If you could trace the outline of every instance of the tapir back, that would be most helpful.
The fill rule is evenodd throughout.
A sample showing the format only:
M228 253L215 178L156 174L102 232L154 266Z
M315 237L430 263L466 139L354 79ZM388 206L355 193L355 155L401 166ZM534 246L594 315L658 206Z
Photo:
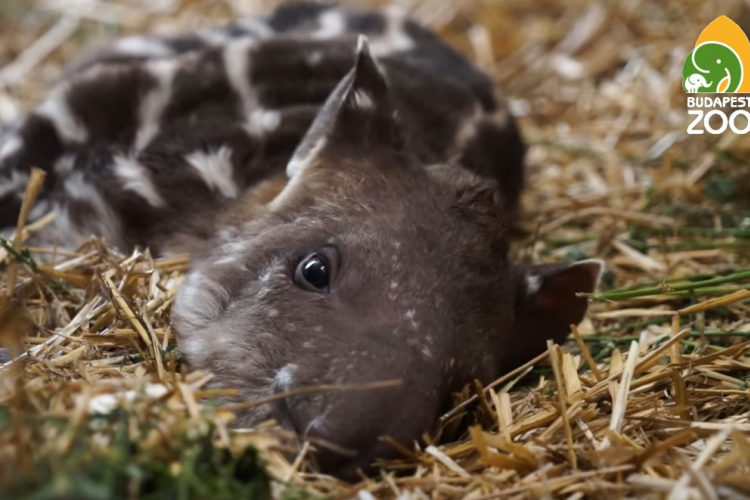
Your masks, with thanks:
M155 252L182 251L209 237L215 230L218 214L229 211L241 195L264 181L284 182L284 168L328 95L353 63L356 34L365 33L370 38L371 50L384 71L411 150L423 163L456 162L479 174L499 181L508 210L515 211L522 182L523 146L511 115L495 98L491 81L433 34L393 11L354 13L319 4L302 4L282 8L263 19L239 22L223 28L169 37L129 37L86 55L70 66L61 82L21 124L0 137L0 227L13 226L31 166L47 171L46 187L32 219L53 208L58 213L54 228L43 237L73 247L93 233L126 250L135 245L150 246Z

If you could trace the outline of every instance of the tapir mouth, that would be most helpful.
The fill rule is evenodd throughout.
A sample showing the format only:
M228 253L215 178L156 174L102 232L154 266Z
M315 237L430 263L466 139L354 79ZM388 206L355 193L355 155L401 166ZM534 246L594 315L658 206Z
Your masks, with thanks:
M314 449L308 456L313 467L320 472L340 477L347 475L343 472L360 455L359 451L341 446L332 441L332 437L325 435L315 420L311 422L299 422L290 408L289 399L285 398L274 405L274 414L278 425L285 429L294 432L299 440L300 448L306 440ZM294 460L297 456L289 456L289 460Z
M292 416L287 403L287 399L283 399L275 403L273 407L273 417L278 425L285 429L294 432L297 436L301 436L299 430Z

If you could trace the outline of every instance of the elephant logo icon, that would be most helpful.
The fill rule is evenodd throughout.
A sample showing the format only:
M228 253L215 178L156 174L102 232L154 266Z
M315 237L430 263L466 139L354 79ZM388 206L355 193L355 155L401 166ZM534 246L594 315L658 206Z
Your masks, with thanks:
M705 78L702 74L698 73L692 73L686 78L684 83L685 89L688 93L695 93L700 92L702 88L708 88L712 86L712 82L707 82Z
M725 16L721 16L708 25L700 35L693 50L687 55L683 67L683 88L688 93L727 93L750 92L750 78L745 81L746 74L750 69L750 42L745 34L739 26Z

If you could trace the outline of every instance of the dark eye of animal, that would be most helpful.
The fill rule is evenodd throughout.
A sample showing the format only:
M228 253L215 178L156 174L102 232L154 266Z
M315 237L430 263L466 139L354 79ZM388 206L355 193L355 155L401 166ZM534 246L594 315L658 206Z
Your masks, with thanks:
M305 258L299 263L295 272L294 280L297 285L306 290L327 293L330 291L331 266L327 257L319 253L313 253Z

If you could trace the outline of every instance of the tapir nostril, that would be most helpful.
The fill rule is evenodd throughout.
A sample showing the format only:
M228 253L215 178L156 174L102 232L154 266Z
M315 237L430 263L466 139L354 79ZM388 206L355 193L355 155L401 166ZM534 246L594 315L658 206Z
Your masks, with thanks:
M318 416L307 422L300 418L298 412L293 411L291 401L287 398L276 403L274 410L277 423L282 427L294 432L301 442L307 441L313 446L314 451L310 456L312 462L316 469L324 473L335 473L357 458L359 454L357 450L345 447L336 443L336 435L328 433L323 426L322 418Z
M276 423L283 428L293 432L298 436L300 436L300 432L293 418L288 406L286 398L275 403L273 413Z
M303 437L306 440L313 446L315 450L311 457L313 464L320 472L337 475L346 479L355 479L355 476L349 477L349 474L344 472L349 469L349 465L355 462L359 455L357 450L345 447L336 443L336 436L327 434L314 420L309 426Z

